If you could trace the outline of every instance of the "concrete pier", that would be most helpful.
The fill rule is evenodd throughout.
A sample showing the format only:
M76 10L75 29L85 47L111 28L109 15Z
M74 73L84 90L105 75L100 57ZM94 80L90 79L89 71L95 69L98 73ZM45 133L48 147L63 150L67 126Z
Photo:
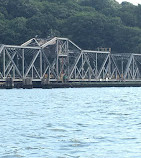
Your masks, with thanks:
M10 77L8 78L6 78L5 84L5 88L8 89L12 89L14 87L14 83L12 78Z
M26 89L32 89L33 87L32 78L26 78L24 79L23 80L23 88Z
M47 78L42 78L41 83L43 86L49 84L49 79Z

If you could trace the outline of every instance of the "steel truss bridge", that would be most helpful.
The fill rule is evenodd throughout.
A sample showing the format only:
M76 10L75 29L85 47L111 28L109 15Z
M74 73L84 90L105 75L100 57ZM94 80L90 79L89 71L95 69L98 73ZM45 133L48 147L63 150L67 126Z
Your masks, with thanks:
M113 54L109 51L101 51L83 50L70 40L66 38L60 38L56 37L49 40L45 39L39 39L33 38L19 46L11 45L0 45L0 81L6 81L6 78L11 77L15 81L22 81L26 78L30 78L34 81L42 81L42 79L47 78L49 82L58 82L62 81L62 80L65 75L67 82L90 81L141 81L141 54Z

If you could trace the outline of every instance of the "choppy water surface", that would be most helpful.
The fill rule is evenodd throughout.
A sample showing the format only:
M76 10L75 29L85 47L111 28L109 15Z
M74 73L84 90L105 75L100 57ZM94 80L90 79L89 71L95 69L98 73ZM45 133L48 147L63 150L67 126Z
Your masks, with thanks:
M25 90L21 89L7 90L0 90L0 158L17 158L21 157L32 158L39 158L37 157L46 158L141 158L141 88L76 88L70 89L39 89Z

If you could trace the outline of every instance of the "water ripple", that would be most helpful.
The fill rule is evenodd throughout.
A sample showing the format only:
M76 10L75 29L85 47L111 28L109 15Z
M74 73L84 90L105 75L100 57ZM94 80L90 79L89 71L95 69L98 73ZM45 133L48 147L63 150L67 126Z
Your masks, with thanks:
M45 158L112 158L116 157L119 158L141 158L141 140L140 136L141 130L141 101L140 96L141 92L141 88L116 88L88 88L50 89L46 90L40 89L25 90L21 89L5 90L1 90L0 97L1 102L0 119L0 158L16 158L21 157L28 158L32 157L34 158L38 157Z

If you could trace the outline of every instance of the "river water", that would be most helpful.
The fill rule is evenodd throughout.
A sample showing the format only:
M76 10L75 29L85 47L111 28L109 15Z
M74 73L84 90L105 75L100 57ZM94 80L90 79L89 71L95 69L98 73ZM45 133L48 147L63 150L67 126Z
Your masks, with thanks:
M141 88L70 88L66 89L34 89L28 90L24 89L0 90L0 158L17 158L21 157L30 158L101 158L141 158Z

